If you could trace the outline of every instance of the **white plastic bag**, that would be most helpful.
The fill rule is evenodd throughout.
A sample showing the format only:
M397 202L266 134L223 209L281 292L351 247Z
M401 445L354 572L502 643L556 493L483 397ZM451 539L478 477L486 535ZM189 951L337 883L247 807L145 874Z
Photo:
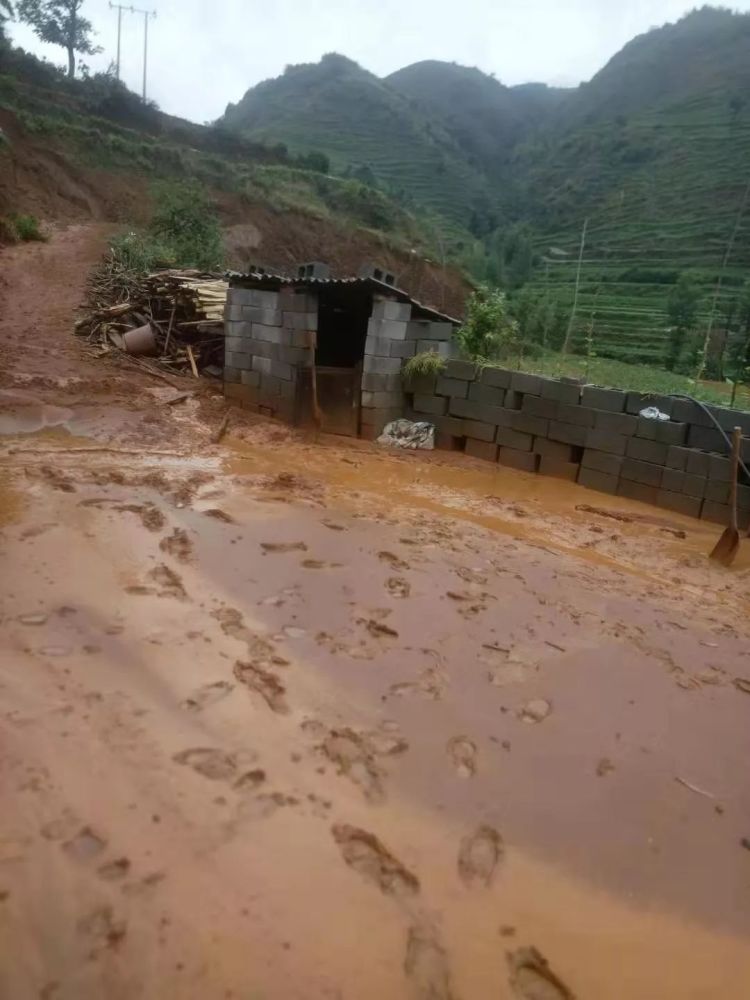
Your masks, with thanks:
M435 446L434 439L435 428L433 424L426 422L413 422L406 419L399 419L386 425L381 435L377 440L378 444L407 449L414 449L433 450Z

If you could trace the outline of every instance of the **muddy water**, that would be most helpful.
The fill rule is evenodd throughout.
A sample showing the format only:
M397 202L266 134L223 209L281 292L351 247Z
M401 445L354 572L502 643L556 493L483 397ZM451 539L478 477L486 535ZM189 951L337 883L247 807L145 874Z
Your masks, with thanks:
M746 636L731 630L722 610L735 591L698 604L691 595L705 569L687 567L673 597L645 590L657 557L638 578L634 546L639 531L674 577L666 548L679 542L653 525L613 524L625 556L587 549L591 522L575 505L594 496L469 465L379 455L371 449L297 441L233 442L225 463L65 451L88 443L48 433L23 444L24 471L6 467L4 560L9 580L0 671L6 733L0 856L1 983L8 996L101 997L224 997L458 998L564 996L512 992L506 953L533 945L580 998L744 998L750 970L746 837L750 805L745 769L750 699L731 682L748 671ZM706 527L689 527L696 552Z

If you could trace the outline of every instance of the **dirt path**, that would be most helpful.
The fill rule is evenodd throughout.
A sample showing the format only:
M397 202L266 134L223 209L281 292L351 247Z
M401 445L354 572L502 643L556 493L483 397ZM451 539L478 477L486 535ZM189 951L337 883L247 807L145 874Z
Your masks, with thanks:
M68 334L84 268L97 256L99 233L73 229L39 250L44 267L31 280L26 247L0 257L6 303L0 326L6 406L0 410L0 548L4 585L0 641L0 996L62 1000L189 998L520 1000L745 1000L749 978L750 787L745 777L750 744L750 696L734 682L750 676L747 636L747 565L727 574L706 565L706 526L678 518L663 525L615 521L575 509L596 495L450 457L392 456L365 444L307 440L277 425L236 421L225 448L207 444L221 401L208 396L165 408L171 390L87 355ZM21 317L36 349L18 356ZM647 509L618 503L632 517Z

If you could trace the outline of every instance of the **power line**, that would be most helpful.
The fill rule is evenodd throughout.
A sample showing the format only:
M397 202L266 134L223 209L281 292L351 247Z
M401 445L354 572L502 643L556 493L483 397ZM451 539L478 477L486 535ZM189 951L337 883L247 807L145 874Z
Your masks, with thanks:
M147 98L148 43L148 37L149 19L157 16L157 12L136 8L130 5L115 3L110 0L109 7L118 11L117 48L116 71L118 80L120 79L122 14L125 11L134 14L142 14L144 18L144 42L142 95L144 103Z

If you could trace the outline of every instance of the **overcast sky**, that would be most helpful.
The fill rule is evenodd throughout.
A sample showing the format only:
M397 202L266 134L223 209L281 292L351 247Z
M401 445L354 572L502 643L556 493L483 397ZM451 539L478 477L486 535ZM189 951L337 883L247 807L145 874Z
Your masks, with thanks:
M134 5L157 10L157 18L150 23L149 95L166 111L201 123L219 117L229 101L236 102L250 86L281 73L286 64L317 61L325 52L341 52L380 76L422 59L438 59L476 66L507 84L537 81L570 86L588 79L633 36L677 18L702 2L698 0L432 0L190 0L133 0ZM85 58L93 70L105 68L115 58L117 15L106 0L87 0L83 9L94 25L103 54ZM123 13L122 75L127 84L140 93L143 49L143 16ZM39 43L27 26L12 25L10 31L16 43L63 65L64 50ZM733 9L750 11L750 0L734 0Z

